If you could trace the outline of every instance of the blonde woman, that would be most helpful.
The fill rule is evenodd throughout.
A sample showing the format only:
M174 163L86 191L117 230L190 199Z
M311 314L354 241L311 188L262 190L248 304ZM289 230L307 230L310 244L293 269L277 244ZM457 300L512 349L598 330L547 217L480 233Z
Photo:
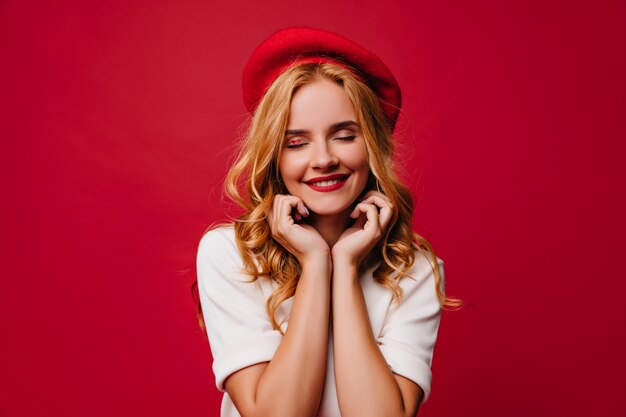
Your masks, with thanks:
M377 56L342 36L326 31L300 27L281 30L262 43L253 53L244 71L244 100L253 117L225 183L225 191L244 211L231 223L212 228L201 238L197 260L198 284L202 315L211 347L217 388L224 393L221 416L413 416L430 394L432 357L443 306L459 304L444 295L443 264L427 242L410 229L414 203L408 190L393 173L393 132L400 106L400 90L392 74Z

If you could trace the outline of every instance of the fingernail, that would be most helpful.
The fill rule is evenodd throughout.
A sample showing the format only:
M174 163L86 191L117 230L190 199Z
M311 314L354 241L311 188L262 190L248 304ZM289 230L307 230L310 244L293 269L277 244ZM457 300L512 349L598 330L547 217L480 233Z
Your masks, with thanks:
M304 206L305 213L306 211L307 216L310 215L309 210L305 207Z

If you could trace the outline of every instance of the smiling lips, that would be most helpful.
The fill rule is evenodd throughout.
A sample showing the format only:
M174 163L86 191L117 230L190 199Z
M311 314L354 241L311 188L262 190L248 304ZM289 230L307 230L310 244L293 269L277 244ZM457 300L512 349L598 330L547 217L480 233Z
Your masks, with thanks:
M328 192L336 190L340 188L344 185L347 180L349 176L348 174L335 174L329 176L323 177L319 177L313 178L305 182L310 188L316 191L323 192Z

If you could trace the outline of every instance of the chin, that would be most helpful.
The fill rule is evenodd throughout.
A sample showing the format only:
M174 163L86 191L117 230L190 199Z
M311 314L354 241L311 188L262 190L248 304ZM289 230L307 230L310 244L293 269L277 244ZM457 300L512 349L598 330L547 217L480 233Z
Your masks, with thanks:
M331 207L322 205L312 204L307 206L311 212L319 216L332 216L337 215L343 213L347 210L351 209L352 203L344 206L333 206Z

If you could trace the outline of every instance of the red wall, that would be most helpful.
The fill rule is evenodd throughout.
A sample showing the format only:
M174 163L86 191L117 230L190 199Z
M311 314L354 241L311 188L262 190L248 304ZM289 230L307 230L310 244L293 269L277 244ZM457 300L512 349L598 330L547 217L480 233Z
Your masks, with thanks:
M623 295L626 290L624 255L625 218L626 8L624 2L520 1L369 2L232 2L34 2L6 0L0 3L0 132L2 144L2 287L0 294L0 416L217 416L220 397L214 386L209 347L197 327L189 287L194 278L196 245L207 224L224 217L219 190L239 129L246 117L240 90L241 71L252 48L275 30L290 25L310 25L337 31L377 52L396 75L405 95L398 142L404 150L407 176L418 198L416 225L432 242L446 265L448 292L469 302L463 311L444 314L434 361L433 395L418 414L425 416L625 416L623 377L626 373Z

